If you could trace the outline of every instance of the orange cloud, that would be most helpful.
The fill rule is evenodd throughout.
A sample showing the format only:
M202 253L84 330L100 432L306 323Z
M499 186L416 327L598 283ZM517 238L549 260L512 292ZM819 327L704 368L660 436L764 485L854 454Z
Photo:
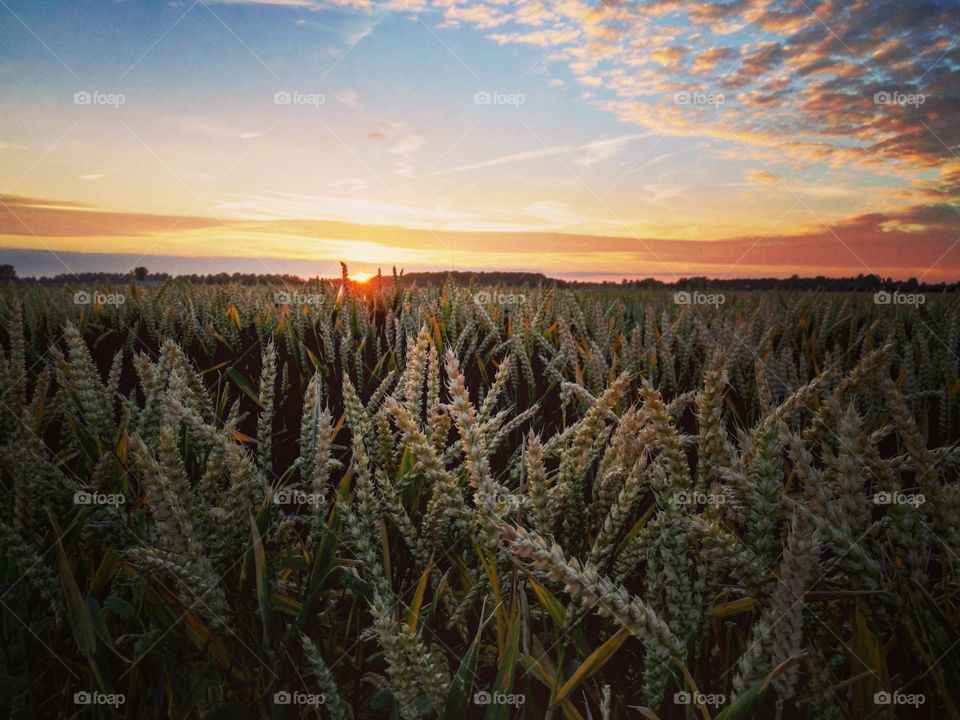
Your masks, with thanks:
M0 197L0 235L14 236L25 235L44 237L85 237L144 236L175 229L183 231L217 227L223 224L217 219L185 216L180 217L150 214L103 212L78 203L6 195Z

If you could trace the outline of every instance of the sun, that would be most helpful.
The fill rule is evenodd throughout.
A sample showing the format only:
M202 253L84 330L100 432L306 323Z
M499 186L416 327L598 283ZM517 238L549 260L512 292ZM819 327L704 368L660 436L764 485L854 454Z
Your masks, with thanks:
M349 278L353 281L359 284L363 284L371 280L374 276L373 274L364 272L359 272L350 274Z

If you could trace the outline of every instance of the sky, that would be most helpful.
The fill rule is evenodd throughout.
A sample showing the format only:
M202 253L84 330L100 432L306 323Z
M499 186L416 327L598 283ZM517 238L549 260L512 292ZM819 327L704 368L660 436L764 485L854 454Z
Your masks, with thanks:
M395 266L411 270L510 270L573 278L850 276L862 273L935 282L960 279L960 18L956 2L899 3L840 0L620 1L462 0L99 0L0 0L0 262L12 262L22 276L145 266L158 272L229 271L338 275L341 259L356 273Z

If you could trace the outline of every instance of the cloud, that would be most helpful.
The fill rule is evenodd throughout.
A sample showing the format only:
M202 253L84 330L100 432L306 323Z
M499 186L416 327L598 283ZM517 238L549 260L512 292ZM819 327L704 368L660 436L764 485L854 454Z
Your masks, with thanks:
M81 237L144 236L176 229L182 231L216 227L222 224L220 220L208 218L187 216L180 217L154 214L108 212L95 209L81 203L6 195L0 195L0 235L17 236L60 237Z
M749 183L756 184L776 184L781 181L780 177L764 169L749 169L746 174L746 179Z
M654 136L656 133L636 133L607 139L594 141L580 146L577 150L583 152L582 156L573 161L573 165L584 166L596 164L607 160L616 156L625 145L636 140Z
M434 4L461 22L484 17L474 25L496 43L530 45L551 50L541 58L544 65L564 64L578 83L591 87L591 101L627 121L667 135L709 137L762 154L776 147L783 162L826 163L868 172L892 172L917 200L927 196L960 198L956 173L917 179L920 173L953 166L960 139L960 46L954 41L960 32L960 18L953 3L937 0L914 4L861 1L846 3L823 0L805 6L783 0L732 0L725 2L662 0L656 3L608 2L592 5L577 1L549 3L514 0L481 0L470 4L470 14L460 13L459 4ZM670 102L675 93L724 93L726 102L720 108ZM483 161L477 167L514 161L506 158Z
M514 153L434 172L434 176L463 172L502 165L564 155L583 153L582 157L573 162L578 165L590 165L613 157L622 146L632 141L653 136L657 133L645 132L625 135L578 145L562 145L542 148Z
M654 62L664 67L674 69L678 67L690 51L686 48L676 46L659 48L649 54L649 58Z
M394 168L395 174L407 178L414 178L416 171L414 160L416 154L426 143L425 138L418 134L413 132L406 132L399 137L396 142L389 150L390 153L399 155L401 159L396 162Z
M335 95L337 100L351 108L357 108L359 105L359 95L356 90L348 88Z
M358 191L368 189L368 184L365 179L361 178L348 177L346 178L342 178L328 183L327 186L334 189L345 188L352 191Z
M416 157L419 152L427 143L427 139L423 133L404 123L383 119L378 119L375 124L376 129L363 136L368 139L387 143L386 153L400 157L394 163L394 173L402 177L411 178L416 175Z
M208 119L194 115L184 114L171 114L163 114L156 118L160 123L184 134L212 137L242 139L246 140L255 138L263 133L259 131L242 130L224 125Z
M711 47L699 53L692 63L691 72L697 75L704 75L709 73L715 69L721 63L736 57L737 51L733 48L719 46L721 47Z
M370 223L404 225L408 227L425 228L439 227L446 223L476 219L471 213L399 203L385 202L365 197L345 197L333 195L318 195L298 193L275 193L262 195L252 194L242 194L231 196L220 203L217 207L255 219L250 227L258 227L257 220L283 220L286 225L295 225L301 221L324 220L359 223Z

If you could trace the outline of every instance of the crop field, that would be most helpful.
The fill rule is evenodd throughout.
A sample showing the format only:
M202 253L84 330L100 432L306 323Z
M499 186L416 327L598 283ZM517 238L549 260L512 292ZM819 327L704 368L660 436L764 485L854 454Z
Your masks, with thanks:
M960 718L960 395L960 298L950 294L875 298L872 294L754 291L678 296L664 290L382 286L376 278L366 284L318 282L299 286L167 284L100 288L0 285L0 714L13 718L553 718L557 720L790 718Z

